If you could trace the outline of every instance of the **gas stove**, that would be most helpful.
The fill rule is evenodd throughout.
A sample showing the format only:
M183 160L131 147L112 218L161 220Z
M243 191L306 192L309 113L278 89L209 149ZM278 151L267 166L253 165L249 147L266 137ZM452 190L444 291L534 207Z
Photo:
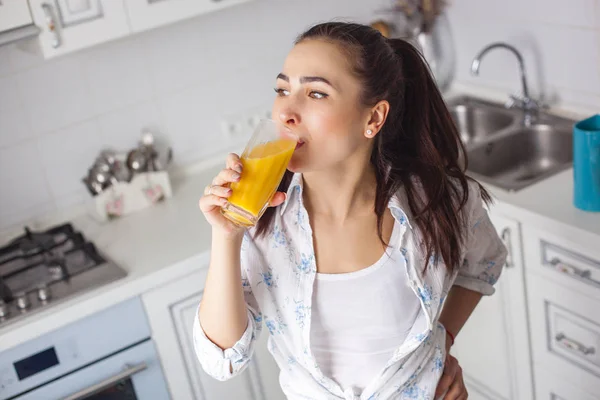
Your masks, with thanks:
M13 240L7 245L0 248L0 327L16 321L57 302L121 278L126 276L125 271L103 257L91 242L87 241L83 235L75 230L72 225L67 223L41 232L32 232L27 226L23 235Z

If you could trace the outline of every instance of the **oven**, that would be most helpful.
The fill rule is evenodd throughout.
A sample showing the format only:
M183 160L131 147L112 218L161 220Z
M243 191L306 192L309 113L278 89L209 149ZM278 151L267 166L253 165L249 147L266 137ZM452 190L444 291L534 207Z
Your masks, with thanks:
M140 298L134 298L20 345L0 353L0 400L18 399L22 400L57 399L80 400L160 400L170 398L158 356L150 336L150 330Z

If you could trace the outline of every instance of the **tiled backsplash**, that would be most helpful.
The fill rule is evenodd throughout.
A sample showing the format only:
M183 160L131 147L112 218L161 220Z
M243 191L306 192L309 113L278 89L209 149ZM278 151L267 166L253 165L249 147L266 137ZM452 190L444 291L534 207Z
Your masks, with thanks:
M489 53L482 62L479 77L470 76L470 64L477 53L486 45L496 41L505 41L517 47L524 55L531 91L537 95L542 93L551 101L600 110L600 0L453 0L448 13L450 20L457 52L456 81L469 85L482 85L512 93L519 93L521 89L516 58L507 51L499 50Z
M80 203L87 195L80 180L99 150L106 146L125 149L135 144L143 127L152 128L174 146L176 163L185 164L212 155L232 145L221 132L222 117L267 104L272 100L274 79L296 35L312 23L337 17L369 22L378 7L389 4L390 0L258 0L49 61L13 46L0 47L0 231L35 216L67 208ZM448 12L457 52L456 78L458 82L514 92L519 90L516 62L510 54L503 52L490 53L482 64L480 77L469 76L471 59L484 46L494 41L508 41L523 51L533 93L543 92L564 102L600 108L600 0L453 0Z
M221 132L222 117L271 104L275 78L297 34L313 23L334 18L351 19L366 23L373 17L375 9L389 1L337 0L256 0L234 7L49 61L14 46L0 47L0 231L30 218L76 205L88 196L80 180L100 149L106 146L124 150L136 144L143 126L152 128L173 145L176 163L183 164L199 160L233 145Z

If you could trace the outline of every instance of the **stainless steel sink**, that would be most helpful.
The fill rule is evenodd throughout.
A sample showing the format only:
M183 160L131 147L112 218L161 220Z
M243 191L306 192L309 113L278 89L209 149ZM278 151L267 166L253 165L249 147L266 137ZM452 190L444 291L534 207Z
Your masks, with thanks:
M450 108L450 112L455 123L459 131L462 141L466 144L476 143L488 137L488 136L498 132L514 123L515 116L504 110L500 110L495 106L488 103L481 102L475 102L471 99L461 98L462 101L458 101Z
M524 126L522 111L507 109L500 105L469 97L460 97L450 101L448 105L466 148L468 160L468 172L474 177L480 180L508 190L516 191L555 174L571 166L573 153L572 136L572 126L574 121L544 113L540 113L535 123L530 126Z
M497 185L512 190L516 190L549 176L569 166L572 160L572 137L571 130L556 129L548 125L536 125L529 128L522 128L491 141L468 152L469 168L472 172L490 179Z

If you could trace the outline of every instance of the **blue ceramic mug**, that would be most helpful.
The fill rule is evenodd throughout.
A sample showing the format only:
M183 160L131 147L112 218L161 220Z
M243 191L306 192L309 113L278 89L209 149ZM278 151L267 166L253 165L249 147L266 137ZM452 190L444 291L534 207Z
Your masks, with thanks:
M573 137L574 143L574 164L573 168L574 174L574 205L578 208L587 211L600 211L600 114L577 123L574 127Z

